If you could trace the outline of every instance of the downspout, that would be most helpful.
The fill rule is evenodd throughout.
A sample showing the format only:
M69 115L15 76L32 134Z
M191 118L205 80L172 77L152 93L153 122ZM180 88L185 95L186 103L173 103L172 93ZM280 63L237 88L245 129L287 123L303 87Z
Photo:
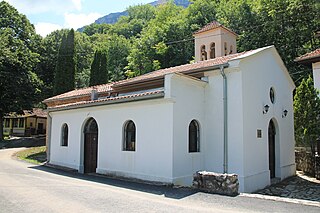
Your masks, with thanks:
M224 126L224 156L223 165L224 173L228 173L228 112L227 91L227 79L226 75L224 71L224 67L222 64L220 67L220 72L223 78L223 112L224 116L223 120Z
M51 163L50 162L50 153L51 149L50 151L51 143L51 132L52 122L52 118L49 111L48 110L47 119L48 117L47 124L47 130L46 128L47 134L46 146L47 152L46 150L47 158L47 164Z

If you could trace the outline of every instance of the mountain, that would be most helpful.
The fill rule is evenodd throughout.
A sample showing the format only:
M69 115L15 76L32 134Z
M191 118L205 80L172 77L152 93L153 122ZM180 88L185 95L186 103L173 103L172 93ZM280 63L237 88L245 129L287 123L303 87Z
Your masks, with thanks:
M99 24L105 23L108 24L112 24L116 23L119 18L119 17L123 16L127 16L128 14L128 12L126 11L121 12L111 13L96 20L94 23ZM174 3L179 6L188 7L190 4L189 0L174 0ZM156 6L164 3L168 1L169 0L159 0L149 3L150 4L154 6ZM78 31L83 31L84 27L80 28L79 27Z

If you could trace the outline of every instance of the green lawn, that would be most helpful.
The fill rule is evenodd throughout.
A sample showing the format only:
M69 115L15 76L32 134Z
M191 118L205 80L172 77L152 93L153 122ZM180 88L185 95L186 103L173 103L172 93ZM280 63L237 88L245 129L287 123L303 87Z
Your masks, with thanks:
M29 148L25 150L19 152L15 155L20 159L34 164L41 164L45 162L46 160L46 146L43 146L39 147L35 147Z

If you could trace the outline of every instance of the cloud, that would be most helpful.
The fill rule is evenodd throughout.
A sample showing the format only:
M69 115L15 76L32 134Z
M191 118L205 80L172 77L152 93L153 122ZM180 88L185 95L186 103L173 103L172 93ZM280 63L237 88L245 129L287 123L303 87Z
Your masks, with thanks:
M52 32L56 30L62 29L62 26L55 24L42 22L38 22L40 23L35 24L35 28L37 33L41 35L43 37L44 37Z
M83 0L35 0L5 0L16 8L17 8L19 12L26 14L35 14L49 12L64 13L68 11L75 11L73 10L81 11L82 7L82 2Z
M69 13L65 13L64 17L65 21L64 27L68 28L72 28L77 29L84 26L92 23L100 17L104 16L98 13L91 13L87 14L79 13L81 14Z

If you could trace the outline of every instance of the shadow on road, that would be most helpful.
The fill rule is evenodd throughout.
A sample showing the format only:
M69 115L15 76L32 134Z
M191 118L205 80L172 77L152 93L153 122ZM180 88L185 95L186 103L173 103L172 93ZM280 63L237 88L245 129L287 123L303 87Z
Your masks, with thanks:
M144 192L153 194L158 195L163 195L166 197L176 199L181 199L192 195L198 192L198 190L187 188L174 188L171 186L158 185L154 185L127 180L123 180L105 176L93 174L94 175L86 174L82 174L75 172L70 172L44 166L31 166L29 168L43 171L64 176L87 181L99 183L117 187Z

